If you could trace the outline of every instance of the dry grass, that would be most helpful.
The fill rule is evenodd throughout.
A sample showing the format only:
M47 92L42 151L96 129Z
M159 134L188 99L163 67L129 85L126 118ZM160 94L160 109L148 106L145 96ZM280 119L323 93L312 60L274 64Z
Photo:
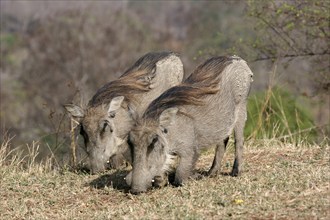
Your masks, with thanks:
M263 143L248 143L245 152L245 169L242 177L231 177L226 174L232 166L232 147L223 162L224 174L214 178L204 178L200 180L192 180L183 187L178 188L168 187L153 190L145 194L137 196L126 193L127 188L124 183L123 178L128 171L110 171L101 175L91 175L51 169L50 163L36 164L33 160L35 152L31 151L31 155L23 159L14 152L10 152L6 150L10 142L3 142L0 151L0 177L1 181L0 194L0 219L330 219L330 195L329 184L330 176L329 155L330 151L329 145L321 146L293 145L272 141L267 141ZM213 153L205 152L198 163L198 169L203 172L210 166L213 157ZM35 143L29 148L37 150Z

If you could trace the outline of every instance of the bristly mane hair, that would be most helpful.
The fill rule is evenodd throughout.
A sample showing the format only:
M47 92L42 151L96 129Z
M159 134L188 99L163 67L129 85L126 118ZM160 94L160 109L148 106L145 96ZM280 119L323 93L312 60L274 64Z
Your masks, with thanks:
M127 101L133 101L133 95L139 93L148 92L150 89L151 81L155 76L155 71L156 63L161 60L171 55L178 55L172 52L155 52L153 53L148 53L135 62L135 64L122 74L118 79L108 83L98 90L89 102L88 105L90 107L96 107L104 103L109 103L114 97L119 96L124 96Z
M226 67L231 64L234 59L239 59L235 56L230 57L226 56L221 56L219 57L214 57L209 59L197 67L189 77L181 84L177 86L171 88L164 92L163 94L153 101L149 105L143 116L145 118L158 118L161 113L165 110L172 107L187 105L204 105L203 98L206 95L216 94L219 90L219 83L221 79L221 74Z

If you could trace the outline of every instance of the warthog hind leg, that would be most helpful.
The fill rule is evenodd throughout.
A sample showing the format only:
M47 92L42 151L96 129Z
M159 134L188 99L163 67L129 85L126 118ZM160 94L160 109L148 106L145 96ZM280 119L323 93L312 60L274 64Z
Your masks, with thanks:
M235 126L234 130L235 136L235 159L233 167L231 174L232 176L236 176L240 175L243 161L243 151L244 133L244 129L246 118L246 104L241 104L240 107L238 115L238 119Z
M216 149L215 156L211 167L208 173L209 176L213 176L217 175L220 170L220 167L222 159L224 155L229 138L228 136L227 138L223 140L223 141L218 144L217 143Z

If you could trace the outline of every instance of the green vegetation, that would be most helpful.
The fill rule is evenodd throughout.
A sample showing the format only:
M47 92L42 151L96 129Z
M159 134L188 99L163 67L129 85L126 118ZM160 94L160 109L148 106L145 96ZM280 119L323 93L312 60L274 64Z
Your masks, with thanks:
M0 41L1 49L0 47L1 55L1 59L0 63L5 67L8 65L17 65L17 61L15 55L11 54L9 51L13 50L19 46L20 46L20 39L17 35L9 33L0 33Z
M291 94L289 92L279 88L274 89L269 91L257 93L249 98L248 107L248 118L245 130L245 136L259 139L261 138L266 139L277 138L290 140L292 142L297 142L298 140L305 139L309 141L314 141L317 135L312 117L308 110L299 104L296 98Z
M9 48L14 46L17 42L17 36L16 36L13 34L5 33L7 34L1 34L0 37L0 42L3 47Z

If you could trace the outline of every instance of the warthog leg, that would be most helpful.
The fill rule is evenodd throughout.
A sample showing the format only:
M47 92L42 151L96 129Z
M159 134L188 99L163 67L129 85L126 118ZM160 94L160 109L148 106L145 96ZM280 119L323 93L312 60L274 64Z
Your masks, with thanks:
M216 149L215 156L211 167L208 173L209 176L213 176L217 175L220 169L221 162L223 158L226 148L229 138L228 136L227 138L223 140L223 141L218 144L217 143Z
M197 152L195 152L190 154L188 153L180 157L180 161L176 170L175 177L173 184L175 186L183 186L184 181L185 181L191 176L193 168L198 157L198 156Z
M232 176L236 176L240 175L242 163L243 161L243 151L244 133L244 129L246 118L246 104L244 103L239 106L240 108L238 114L238 119L235 125L234 131L235 135L235 159L233 167L231 174Z

